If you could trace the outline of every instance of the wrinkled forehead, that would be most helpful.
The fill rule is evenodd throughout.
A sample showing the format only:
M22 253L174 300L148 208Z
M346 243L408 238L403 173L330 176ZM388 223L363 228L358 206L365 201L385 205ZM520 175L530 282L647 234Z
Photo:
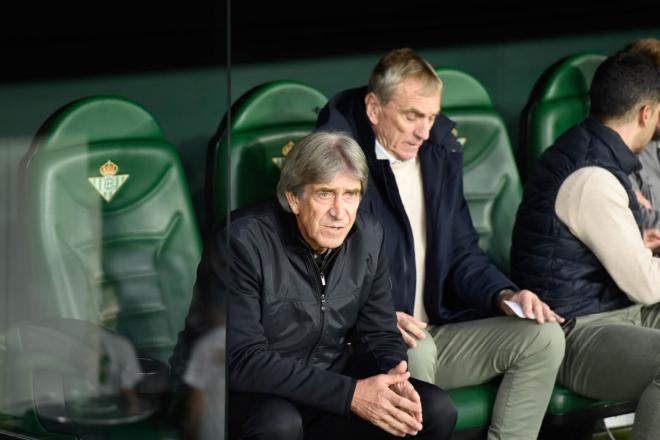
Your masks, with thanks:
M420 95L430 97L434 97L441 94L442 90L442 81L434 81L424 77L416 76L409 76L402 79L396 86L395 90L409 89Z
M427 90L421 83L413 81L408 82L403 82L398 85L390 101L394 105L405 111L408 110L414 110L426 114L435 114L440 111L441 95L440 91L436 89Z
M331 177L332 178L316 181L305 185L305 187L315 190L321 189L332 190L361 190L362 185L360 177L346 168L344 168Z

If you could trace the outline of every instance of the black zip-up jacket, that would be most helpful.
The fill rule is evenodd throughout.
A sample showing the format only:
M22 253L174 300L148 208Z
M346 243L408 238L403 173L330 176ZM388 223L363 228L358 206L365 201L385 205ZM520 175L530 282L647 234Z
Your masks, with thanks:
M315 262L311 250L302 239L293 214L285 213L274 201L235 211L232 215L230 234L231 259L228 266L221 252L215 264L207 264L211 256L207 252L199 268L195 297L179 344L191 345L197 324L206 304L215 302L212 297L228 285L228 366L229 390L273 394L335 414L348 414L357 380L342 373L350 356L347 343L350 336L362 358L369 359L379 372L386 372L407 358L404 344L396 325L395 311L391 297L382 228L371 216L359 213L352 229L342 245L331 252L319 268ZM216 245L222 249L226 232L225 228L218 233ZM229 281L219 279L224 266L230 268Z

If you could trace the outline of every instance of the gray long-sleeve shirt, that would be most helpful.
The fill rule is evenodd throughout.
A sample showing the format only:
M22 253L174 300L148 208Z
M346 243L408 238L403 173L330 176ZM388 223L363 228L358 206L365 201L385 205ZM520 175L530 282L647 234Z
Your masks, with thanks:
M660 141L651 141L639 155L639 159L642 164L642 169L635 173L631 174L630 179L634 188L640 191L644 197L648 199L653 207L652 209L642 208L642 221L644 229L649 229L660 228Z

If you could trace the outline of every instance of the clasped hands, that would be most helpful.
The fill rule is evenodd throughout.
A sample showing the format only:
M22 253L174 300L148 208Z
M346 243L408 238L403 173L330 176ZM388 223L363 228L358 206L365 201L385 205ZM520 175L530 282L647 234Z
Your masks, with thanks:
M416 435L422 428L422 409L420 396L409 381L410 374L407 370L407 361L402 361L386 374L381 374L364 379L358 380L351 404L351 410L359 416L395 436Z

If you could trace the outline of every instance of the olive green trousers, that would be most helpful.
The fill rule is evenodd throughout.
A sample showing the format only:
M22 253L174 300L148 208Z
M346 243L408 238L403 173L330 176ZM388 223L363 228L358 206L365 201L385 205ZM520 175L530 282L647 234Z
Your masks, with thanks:
M558 375L558 382L579 394L598 399L619 400L638 400L633 431L631 438L635 440L660 440L660 304L651 306L636 305L619 310L585 316L577 319L573 328L567 332L565 358Z
M447 390L485 383L497 377L502 376L492 414L487 439L524 440L536 440L556 379L558 370L564 355L565 336L561 327L555 323L538 324L534 321L510 317L496 317L488 319L427 327L427 338L418 341L417 347L408 350L409 368L413 377L433 383Z

